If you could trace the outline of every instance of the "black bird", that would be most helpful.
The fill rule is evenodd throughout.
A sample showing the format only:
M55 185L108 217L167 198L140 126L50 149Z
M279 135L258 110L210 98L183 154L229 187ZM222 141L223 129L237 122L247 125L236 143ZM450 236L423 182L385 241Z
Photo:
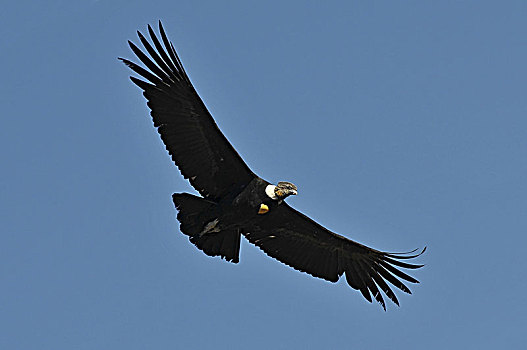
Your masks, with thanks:
M127 66L146 80L130 77L133 83L141 88L150 108L153 121L172 159L183 175L199 193L202 197L184 193L173 193L173 201L178 211L177 217L182 233L189 236L190 241L209 256L218 256L234 263L239 261L240 237L244 236L268 255L293 268L335 283L344 274L349 285L360 292L371 303L372 296L387 310L379 288L398 306L398 299L387 282L407 293L412 294L402 280L418 284L416 279L401 271L400 268L415 269L423 266L401 261L414 258L425 252L392 253L375 250L330 231L288 205L285 200L288 196L297 194L297 187L290 182L279 182L273 185L254 174L221 132L191 83L172 44L168 39L159 21L160 41L149 25L148 30L152 44L138 31L139 38L150 58L129 40L130 48L147 69L126 59L120 58Z

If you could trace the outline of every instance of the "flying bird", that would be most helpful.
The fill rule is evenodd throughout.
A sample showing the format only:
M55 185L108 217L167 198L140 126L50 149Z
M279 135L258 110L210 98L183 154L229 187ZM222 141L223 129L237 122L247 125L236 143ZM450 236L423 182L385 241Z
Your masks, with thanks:
M298 189L293 183L283 181L273 184L255 175L222 133L194 88L173 46L159 21L160 40L149 24L148 29L150 43L138 30L138 35L146 53L129 41L130 48L145 67L123 58L118 58L145 80L130 76L133 83L143 90L154 124L172 159L182 174L198 192L201 196L184 193L176 193L172 196L181 230L195 246L209 256L217 256L234 263L238 263L241 235L271 257L295 269L335 283L344 275L348 285L357 290L371 303L373 297L386 311L386 306L381 291L398 306L399 300L389 284L411 295L410 289L402 282L419 283L415 279L400 269L418 269L424 265L411 264L403 260L417 258L426 248L419 252L389 253L373 249L332 232L290 206L285 201L288 196L297 195Z

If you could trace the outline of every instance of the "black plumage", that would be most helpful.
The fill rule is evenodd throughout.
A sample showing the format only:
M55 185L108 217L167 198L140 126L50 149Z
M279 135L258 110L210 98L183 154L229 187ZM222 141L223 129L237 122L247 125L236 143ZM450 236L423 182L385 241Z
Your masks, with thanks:
M171 157L183 175L199 193L202 197L177 192L173 196L181 231L188 236L191 242L208 255L221 257L236 264L239 260L240 239L242 235L268 255L298 270L335 283L343 274L350 287L359 290L368 301L376 300L386 309L381 291L398 306L398 300L388 283L407 293L411 292L403 282L419 283L416 279L401 271L401 268L414 269L424 266L403 262L421 255L424 251L399 254L378 251L334 233L289 206L284 199L297 193L297 187L287 182L280 182L275 186L260 178L252 172L221 132L192 85L173 46L169 41L159 21L160 41L149 25L148 30L152 44L138 31L138 36L148 55L129 41L132 50L147 69L125 59L119 58L145 81L131 76L132 81L141 88L150 108L153 121Z

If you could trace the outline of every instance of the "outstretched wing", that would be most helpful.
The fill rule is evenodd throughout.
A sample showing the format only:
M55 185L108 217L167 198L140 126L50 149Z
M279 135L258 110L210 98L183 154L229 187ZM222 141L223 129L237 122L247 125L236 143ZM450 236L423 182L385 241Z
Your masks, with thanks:
M149 25L148 30L153 47L139 31L138 36L149 57L129 40L130 48L147 69L120 57L123 62L147 81L131 77L132 81L141 88L150 108L153 121L169 153L183 175L202 196L210 200L217 201L227 194L238 191L246 186L255 176L226 138L221 132L191 83L172 44L168 40L160 21L159 28L163 46Z
M402 280L414 283L419 283L416 279L401 271L400 268L415 269L424 266L406 263L401 260L414 258L422 254L426 248L418 254L407 255L414 252L397 254L378 251L348 239L332 232L286 204L282 203L264 215L259 216L249 232L244 233L247 239L261 249L268 255L295 269L335 283L344 274L349 285L353 288L360 291L367 300L372 302L371 294L382 306L386 310L385 302L379 290L383 291L395 304L399 305L398 299L387 282L407 293L412 293Z

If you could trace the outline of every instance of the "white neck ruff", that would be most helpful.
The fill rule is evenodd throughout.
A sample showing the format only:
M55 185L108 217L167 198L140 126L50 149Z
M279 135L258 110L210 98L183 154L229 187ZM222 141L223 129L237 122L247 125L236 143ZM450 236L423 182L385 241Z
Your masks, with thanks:
M265 189L265 194L266 192L267 196L274 200L278 200L278 198L275 194L275 190L276 186L274 185L267 185Z

